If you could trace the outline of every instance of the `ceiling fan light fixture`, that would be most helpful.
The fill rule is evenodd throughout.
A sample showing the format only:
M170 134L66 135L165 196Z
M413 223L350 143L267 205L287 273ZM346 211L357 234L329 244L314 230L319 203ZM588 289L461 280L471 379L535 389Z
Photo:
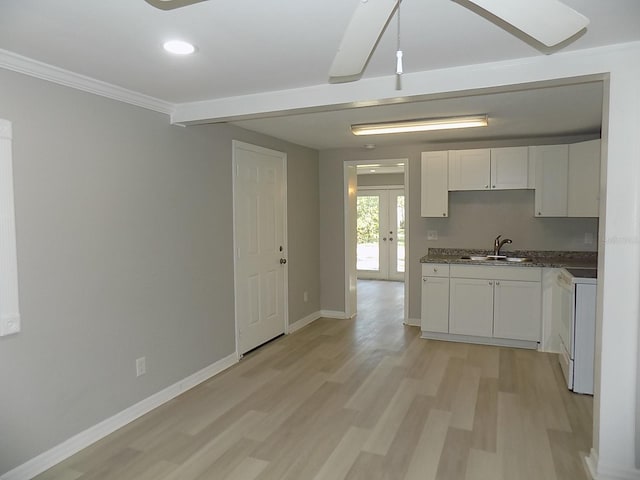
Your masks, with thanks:
M167 52L178 55L188 55L193 54L196 50L195 46L188 42L180 40L173 40L164 42L163 47Z
M403 65L402 61L403 53L400 49L396 53L396 60L397 58L396 65L396 75L402 75L403 73Z
M454 117L406 120L391 122L364 124L351 125L351 130L354 135L371 135L422 132L426 131L467 128L482 127L488 126L488 115L483 115Z

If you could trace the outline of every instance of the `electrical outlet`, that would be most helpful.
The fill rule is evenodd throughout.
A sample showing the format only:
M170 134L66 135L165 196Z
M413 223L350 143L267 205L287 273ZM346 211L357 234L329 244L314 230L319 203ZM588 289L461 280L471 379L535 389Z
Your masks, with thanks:
M590 245L593 244L594 238L593 233L589 232L585 232L584 237L584 244Z
M434 230L428 230L427 233L427 240L438 240L438 231Z
M141 357L137 359L136 360L136 376L138 377L145 374L146 372L146 357Z
M303 295L303 298L304 302L308 302L308 293L306 290Z

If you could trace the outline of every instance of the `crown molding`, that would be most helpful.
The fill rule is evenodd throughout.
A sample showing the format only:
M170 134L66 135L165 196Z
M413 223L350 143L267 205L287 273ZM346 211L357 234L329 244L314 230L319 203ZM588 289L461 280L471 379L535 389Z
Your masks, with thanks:
M89 77L25 57L6 50L0 49L0 68L6 69L86 92L112 99L161 113L171 115L175 110L174 104Z

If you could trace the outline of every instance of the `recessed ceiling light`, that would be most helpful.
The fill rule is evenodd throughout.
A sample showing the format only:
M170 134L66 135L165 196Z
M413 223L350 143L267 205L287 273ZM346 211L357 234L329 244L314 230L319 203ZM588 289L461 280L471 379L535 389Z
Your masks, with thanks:
M195 46L187 42L179 40L166 41L163 46L166 51L173 54L182 55L187 55L191 54L195 52Z

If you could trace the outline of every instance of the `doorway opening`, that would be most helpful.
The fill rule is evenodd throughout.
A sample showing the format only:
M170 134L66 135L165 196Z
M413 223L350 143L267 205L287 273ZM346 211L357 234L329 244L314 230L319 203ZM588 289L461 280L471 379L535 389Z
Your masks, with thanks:
M389 318L398 319L398 323L406 322L407 302L406 269L406 257L408 253L408 220L405 214L408 204L407 159L387 159L371 161L345 161L345 313L347 317L354 317L359 310L374 308L377 303L372 303L366 300L374 291L376 297L394 297L394 314ZM363 294L360 299L358 293L358 289Z

